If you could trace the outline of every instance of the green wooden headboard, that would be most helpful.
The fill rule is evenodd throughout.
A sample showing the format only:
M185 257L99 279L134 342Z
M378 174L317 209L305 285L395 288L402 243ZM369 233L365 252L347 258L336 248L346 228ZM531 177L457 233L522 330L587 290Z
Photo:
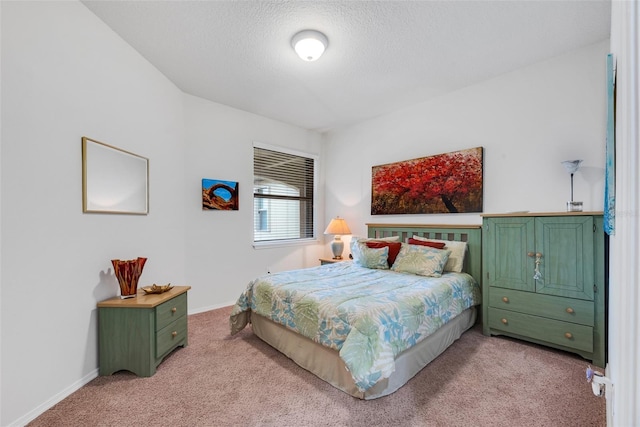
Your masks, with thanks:
M438 225L416 224L374 224L368 223L368 238L374 238L394 236L400 236L401 242L406 242L408 238L414 235L418 235L427 238L445 240L463 241L467 242L468 251L465 258L463 270L475 278L479 285L482 283L482 249L481 244L482 234L481 225Z

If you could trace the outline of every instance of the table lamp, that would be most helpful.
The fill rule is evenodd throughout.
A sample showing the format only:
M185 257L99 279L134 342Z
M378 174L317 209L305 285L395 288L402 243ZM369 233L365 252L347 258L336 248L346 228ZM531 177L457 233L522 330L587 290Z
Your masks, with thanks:
M579 168L583 160L568 160L562 162L565 169L571 176L571 200L567 202L567 211L572 212L578 212L583 210L583 202L575 202L573 199L573 178L574 174Z
M342 259L342 255L344 248L344 243L341 239L341 235L352 234L344 218L337 217L332 219L328 226L324 232L324 234L329 235L335 235L335 239L331 243L331 249L334 255L333 259Z

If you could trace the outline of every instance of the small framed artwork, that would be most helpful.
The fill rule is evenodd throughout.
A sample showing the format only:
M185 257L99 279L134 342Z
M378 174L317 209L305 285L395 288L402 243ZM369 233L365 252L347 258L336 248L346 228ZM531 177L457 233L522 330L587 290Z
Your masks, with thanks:
M239 210L238 203L239 198L238 189L238 182L213 179L202 179L202 210Z

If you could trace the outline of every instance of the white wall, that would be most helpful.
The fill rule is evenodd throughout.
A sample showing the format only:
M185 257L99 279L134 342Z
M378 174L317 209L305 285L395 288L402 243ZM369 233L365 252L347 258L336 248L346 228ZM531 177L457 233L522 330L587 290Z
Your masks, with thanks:
M78 2L2 2L2 262L2 425L7 425L30 413L37 412L96 374L97 362L97 301L117 295L118 285L110 274L110 259L145 256L149 258L142 277L144 281L161 281L167 278L180 282L185 280L184 252L183 173L183 134L181 92ZM149 216L82 214L81 139L85 135L150 158L150 190L151 210Z
M2 188L2 137L2 104L0 101L0 189ZM2 99L2 48L2 33L0 30L0 100ZM1 287L2 279L2 245L0 244L0 309L2 306L2 285ZM0 314L0 377L1 379L2 355L2 338L1 340L2 332L2 317ZM0 385L0 425L2 418L2 389ZM0 196L0 225L2 225L2 199ZM0 24L2 21L2 8L0 5ZM2 241L2 227L0 226L0 243Z
M574 177L574 200L584 201L584 209L601 211L603 207L605 132L606 121L605 70L608 42L604 42L468 87L407 109L328 134L326 160L326 216L338 214L345 217L353 233L363 235L366 231L365 222L408 223L482 223L479 214L417 215L370 215L371 185L371 166L480 146L484 147L484 213L496 213L526 210L540 212L565 211L570 195L570 178L560 163L564 160L583 159L584 163Z
M1 2L2 99L1 112L1 276L0 324L2 328L0 425L23 425L97 375L98 361L96 302L119 294L110 259L148 258L139 284L167 283L192 285L188 306L191 313L234 302L249 280L269 268L273 271L315 265L324 248L320 245L254 250L251 244L252 140L257 140L319 154L320 135L183 94L169 81L79 2ZM82 214L81 137L86 136L150 158L150 212L147 216ZM201 181L202 177L240 181L240 212L201 211Z
M319 257L326 255L322 245L288 246L284 247L253 249L253 141L261 142L305 152L311 154L321 155L321 138L319 134L190 96L184 95L186 140L186 159L185 181L187 190L186 235L186 261L187 281L193 288L190 294L190 306L198 310L203 310L233 304L250 280L265 273L317 265ZM239 211L203 211L201 207L202 196L201 183L202 178L220 179L239 182ZM323 216L321 196L319 200L319 238L322 243L325 222ZM321 181L318 187L318 194L323 194Z

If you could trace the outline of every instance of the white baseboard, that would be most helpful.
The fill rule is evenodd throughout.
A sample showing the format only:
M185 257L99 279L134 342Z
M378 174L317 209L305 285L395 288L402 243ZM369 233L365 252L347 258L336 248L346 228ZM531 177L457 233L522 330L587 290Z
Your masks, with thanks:
M189 315L201 313L217 309L235 305L236 301L234 300L235 301L227 302L223 303L212 306L204 307L193 310L190 309L188 312Z
M95 369L79 380L72 384L43 403L25 415L16 420L9 425L9 427L22 427L32 421L52 407L94 379L98 377L98 368Z

